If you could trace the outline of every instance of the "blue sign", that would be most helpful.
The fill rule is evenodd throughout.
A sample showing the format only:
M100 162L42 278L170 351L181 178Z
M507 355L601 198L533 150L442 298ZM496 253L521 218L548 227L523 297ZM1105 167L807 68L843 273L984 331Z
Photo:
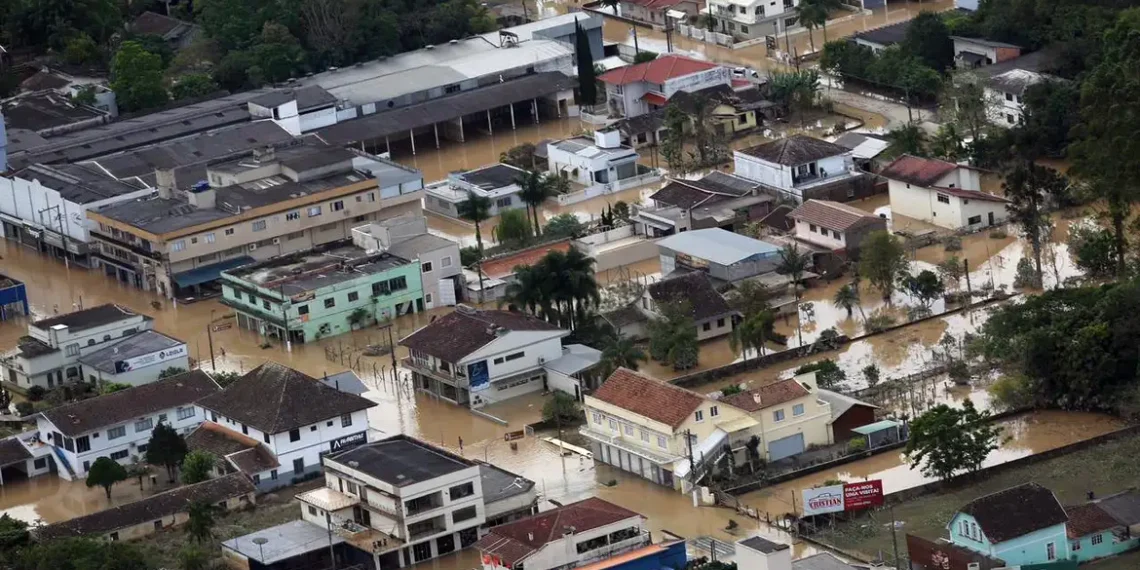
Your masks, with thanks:
M489 388L489 373L487 361L483 360L468 365L468 377L470 381L470 390L474 392L480 391Z

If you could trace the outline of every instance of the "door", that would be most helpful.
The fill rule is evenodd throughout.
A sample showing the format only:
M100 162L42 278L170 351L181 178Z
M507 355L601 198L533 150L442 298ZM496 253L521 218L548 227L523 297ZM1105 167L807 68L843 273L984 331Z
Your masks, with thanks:
M993 226L995 222L995 217L993 212L992 211L988 213L988 222L990 226Z
M779 439L770 441L768 450L770 456L769 461L774 461L802 453L805 449L803 433Z

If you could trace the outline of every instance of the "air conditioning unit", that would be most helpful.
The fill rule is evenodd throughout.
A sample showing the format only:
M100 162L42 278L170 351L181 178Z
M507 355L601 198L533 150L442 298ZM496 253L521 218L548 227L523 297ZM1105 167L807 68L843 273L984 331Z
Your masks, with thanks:
M248 251L253 251L257 249L258 245L256 243L252 243L248 245Z
M273 237L272 242L274 245L279 245L281 242L281 238L274 238Z
M539 356L537 360L538 364L540 365L544 364L546 360L545 357L541 356Z

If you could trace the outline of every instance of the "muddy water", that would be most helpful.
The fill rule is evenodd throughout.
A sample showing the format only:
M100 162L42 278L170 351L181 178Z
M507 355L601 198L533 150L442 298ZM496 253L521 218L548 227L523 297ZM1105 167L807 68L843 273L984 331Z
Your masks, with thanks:
M999 449L991 453L985 462L986 467L1046 451L1125 427L1118 419L1098 414L1048 411L1041 411L1015 416L1000 422L1008 439ZM749 493L741 497L742 502L763 512L776 513L793 512L792 497L795 496L796 512L802 512L800 504L800 491L823 483L828 480L855 481L869 479L882 479L885 493L891 493L930 482L919 470L911 470L901 453L890 452L845 465L836 470L822 472Z

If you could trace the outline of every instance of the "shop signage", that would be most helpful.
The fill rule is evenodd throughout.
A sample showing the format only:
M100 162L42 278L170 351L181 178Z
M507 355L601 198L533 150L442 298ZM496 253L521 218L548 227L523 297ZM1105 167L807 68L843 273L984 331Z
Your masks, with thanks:
M115 362L115 373L119 374L139 369L158 364L187 355L187 346L183 344L166 349L141 356Z
M854 511L883 505L883 489L881 480L869 480L802 490L803 502L803 511L805 516L848 511Z
M360 432L340 437L330 442L330 452L336 452L344 450L366 443L367 439L365 430Z

